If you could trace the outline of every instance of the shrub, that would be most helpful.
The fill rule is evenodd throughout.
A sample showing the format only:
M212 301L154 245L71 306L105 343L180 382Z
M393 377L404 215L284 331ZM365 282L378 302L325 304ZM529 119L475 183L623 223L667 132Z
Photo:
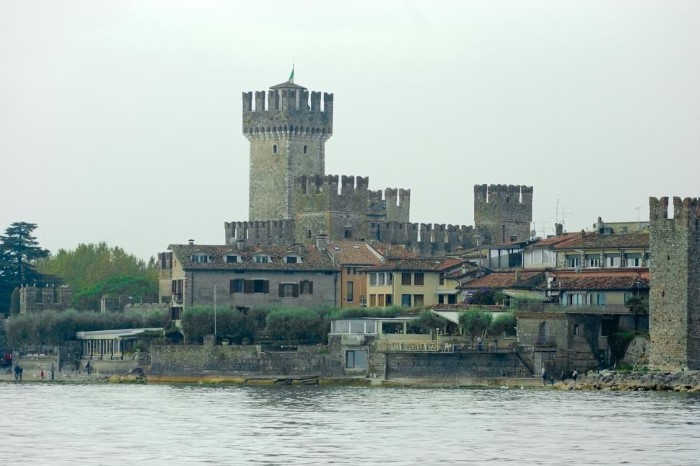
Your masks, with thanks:
M489 333L493 335L500 335L504 333L507 335L511 336L516 334L516 319L513 313L500 313L493 319L490 325L489 329Z
M8 345L13 348L31 345L59 345L69 340L75 339L76 332L115 329L153 327L166 327L169 320L168 312L164 310L156 310L145 312L138 312L134 311L123 313L117 312L99 313L70 310L60 312L48 310L42 312L23 314L13 316L7 320L6 327Z
M292 342L317 343L325 341L328 332L327 323L327 319L324 319L319 311L310 309L281 308L270 311L267 315L265 332L270 338L281 341Z

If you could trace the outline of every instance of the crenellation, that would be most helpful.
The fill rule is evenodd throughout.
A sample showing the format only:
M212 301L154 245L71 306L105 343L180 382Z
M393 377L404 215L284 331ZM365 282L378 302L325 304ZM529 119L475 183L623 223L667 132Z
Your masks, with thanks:
M485 231L490 241L500 243L527 240L530 236L530 225L532 217L533 188L527 186L498 184L500 185L474 185L474 217L475 225Z

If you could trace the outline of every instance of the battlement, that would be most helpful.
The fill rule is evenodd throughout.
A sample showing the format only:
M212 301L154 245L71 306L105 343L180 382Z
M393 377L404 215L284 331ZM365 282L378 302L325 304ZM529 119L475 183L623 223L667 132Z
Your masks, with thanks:
M474 218L475 226L481 229L484 236L483 238L486 243L501 243L526 240L530 237L530 225L532 217L533 187L521 185L483 185L474 185Z
M374 224L369 227L369 237L383 243L403 245L407 248L415 251L424 256L440 256L461 249L467 249L475 246L475 232L474 227L464 225L388 222Z
M295 233L295 221L290 219L288 220L251 221L225 222L225 243L228 245L286 245L294 243Z
M532 204L533 186L517 185L507 185L497 184L487 185L474 185L474 197L475 203L496 204L520 204L526 206Z
M678 227L687 228L694 231L697 229L698 220L700 219L700 198L687 198L673 197L673 218L669 218L668 214L669 204L669 197L663 197L659 198L653 197L649 197L649 204L650 225L668 224L672 224Z
M297 192L301 194L311 194L326 193L335 194L340 196L360 193L364 195L369 193L368 188L369 178L367 177L339 175L311 176L303 175L295 179L295 187ZM340 178L340 194L338 194L339 180Z
M267 94L263 91L256 91L254 100L252 92L242 92L242 101L243 120L242 129L246 137L264 136L272 134L281 135L293 135L328 138L332 133L333 111L333 93L310 92L303 88L288 88L286 89L270 89Z

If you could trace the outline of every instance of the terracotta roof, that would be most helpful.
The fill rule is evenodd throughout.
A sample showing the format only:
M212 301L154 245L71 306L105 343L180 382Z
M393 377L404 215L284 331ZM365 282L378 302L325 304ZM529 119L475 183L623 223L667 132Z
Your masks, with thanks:
M381 255L365 242L359 241L334 241L329 243L328 248L328 252L332 257L335 263L339 265L378 265L384 262Z
M602 234L594 232L580 232L582 233L571 234L567 240L558 243L554 245L554 249L587 249L610 248L629 248L634 247L645 248L649 247L649 232L638 232L626 234Z
M571 290L616 290L649 289L649 272L647 268L639 269L612 269L586 270L577 272L573 271L557 271L553 272L554 280L550 285L550 289Z
M437 272L447 270L453 267L457 267L462 263L461 259L453 258L439 259L441 258L414 258L410 259L400 259L388 260L383 264L369 268L366 270L379 271L407 271L411 270L422 271L433 271Z
M506 271L494 272L463 284L461 288L472 289L494 288L496 289L525 287L526 288L532 288L540 282L544 280L545 272L540 270L538 271L519 270L515 271Z
M186 270L231 270L235 269L254 270L279 270L292 271L296 270L305 271L313 270L324 271L338 271L337 267L333 265L329 256L313 247L295 246L260 246L241 248L231 245L188 245L170 245L168 249L172 250L174 255ZM192 262L192 256L198 254L207 255L211 260L207 263L196 263ZM302 258L301 263L294 263L288 264L284 261L286 256L297 256ZM254 257L258 255L269 256L269 263L256 263ZM234 255L240 258L238 263L227 263L226 259L227 255Z
M563 242L568 241L578 235L579 237L582 233L565 233L558 236L554 236L546 238L540 239L535 243L528 247L550 247Z
M412 250L408 249L403 245L391 245L384 243L376 242L372 242L371 245L376 250L383 256L387 259L396 259L417 258L418 254Z

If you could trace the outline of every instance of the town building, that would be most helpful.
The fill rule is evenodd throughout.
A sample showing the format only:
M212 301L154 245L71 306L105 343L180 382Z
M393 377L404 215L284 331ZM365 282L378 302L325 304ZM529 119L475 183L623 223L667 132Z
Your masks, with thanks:
M19 312L22 314L26 313L39 312L45 310L64 310L69 308L72 304L73 295L71 287L67 285L48 285L43 287L35 286L22 286L19 290Z
M384 257L367 242L343 240L330 242L327 247L327 251L334 265L338 266L341 272L340 285L340 307L367 307L367 276L366 267L379 265L384 262Z
M169 251L159 254L160 274L160 302L169 302L172 318L178 320L186 309L198 306L211 306L215 304L244 311L254 307L270 308L283 306L298 307L338 306L340 294L339 271L325 251L320 251L314 246L274 246L238 248L234 246L186 244L169 246Z
M449 272L460 268L463 261L457 258L437 259L415 258L388 261L384 264L365 269L367 273L368 307L387 307L391 306L414 307L428 307L438 304L456 304L458 299L457 280L448 276Z

